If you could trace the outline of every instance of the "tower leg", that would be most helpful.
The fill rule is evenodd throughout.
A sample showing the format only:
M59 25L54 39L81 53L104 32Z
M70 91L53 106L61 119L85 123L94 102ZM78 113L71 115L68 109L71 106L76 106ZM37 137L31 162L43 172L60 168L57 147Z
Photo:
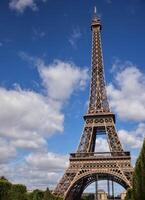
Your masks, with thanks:
M98 200L98 175L97 175L95 184L96 188L95 186L96 191L96 195L94 196L96 196L96 200Z
M108 198L110 195L110 183L108 178L107 183L108 194Z
M112 179L112 199L114 200L114 183Z

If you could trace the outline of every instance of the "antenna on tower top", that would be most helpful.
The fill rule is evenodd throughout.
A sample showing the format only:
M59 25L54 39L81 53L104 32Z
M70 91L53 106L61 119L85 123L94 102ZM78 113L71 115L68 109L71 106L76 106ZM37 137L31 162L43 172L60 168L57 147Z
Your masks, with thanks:
M92 19L91 29L94 25L94 27L99 26L101 31L101 23L100 18L98 13L97 8L98 7L94 6L94 11Z
M94 13L96 16L97 12L97 9L95 5L94 9Z

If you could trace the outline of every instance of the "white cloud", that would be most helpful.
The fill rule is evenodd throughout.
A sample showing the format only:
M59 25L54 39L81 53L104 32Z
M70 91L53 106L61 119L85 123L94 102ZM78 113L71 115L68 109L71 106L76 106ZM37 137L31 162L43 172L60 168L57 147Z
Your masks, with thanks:
M48 95L49 97L56 100L63 101L69 98L74 90L81 89L83 89L86 84L86 82L88 79L88 71L87 69L83 69L83 70L74 65L73 63L63 62L59 60L56 60L51 64L47 66L42 62L41 61L37 63L37 64L41 78L43 79L43 84L46 89L47 87Z
M72 33L69 39L69 43L73 46L72 47L76 48L78 40L79 40L82 35L79 28L78 27L74 29L73 29Z
M64 171L68 165L68 157L63 155L43 152L44 153L34 153L27 156L24 161L15 165L0 165L0 175L4 175L10 180L15 183L22 183L26 185L27 185L28 189L35 189L37 188L42 189L46 189L48 186L53 189L56 185L57 182L63 174Z
M121 71L117 72L115 79L115 83L110 83L107 88L107 90L110 100L110 104L112 108L120 117L121 118L125 120L126 119L139 121L140 120L145 120L145 74L144 74L134 65L130 62L126 62L125 64L124 62L124 67Z
M29 155L29 156L26 157L26 162L31 166L34 168L35 168L48 171L49 172L60 172L65 169L68 165L68 156L61 156L57 154L52 153L48 152L50 153L40 153L34 154L34 153Z
M1 136L11 140L15 146L19 147L36 149L47 144L43 137L48 137L57 132L63 132L63 125L64 117L57 106L56 106L54 102L52 103L45 97L39 94L32 91L18 90L7 90L3 88L0 88L0 111L1 109L0 116L0 134Z
M27 90L22 90L19 85L14 89L8 90L4 88L0 87L0 136L8 140L10 139L14 147L34 150L43 148L47 146L46 138L48 138L55 133L62 132L63 130L64 115L61 111L64 103L76 89L80 89L85 86L86 81L88 77L86 70L82 70L73 64L65 63L61 61L57 61L47 66L39 62L38 66L40 75L42 79L43 85L46 91L47 91L45 96L36 92Z
M42 80L43 84L44 87L48 97L52 100L56 102L62 103L68 99L69 99L72 94L74 91L83 90L85 87L89 78L88 72L88 68L82 68L82 69L71 62L64 62L60 60L54 60L52 64L46 65L42 59L38 59L30 56L28 55L24 52L20 52L19 55L20 57L30 63L35 65L37 68L39 72L39 74Z
M3 164L7 162L16 157L16 149L12 146L14 145L9 144L5 139L1 138L0 139L0 164L3 163Z
M28 7L35 11L36 9L37 11L37 6L35 2L33 1L35 0L11 0L9 3L9 7L13 10L15 10L22 13L27 7Z
M102 138L97 138L96 141L95 151L98 152L110 152L109 145L106 139Z
M143 141L145 134L144 136L145 130L145 125L144 123L140 123L136 129L131 131L123 130L123 129L118 131L119 137L122 142L126 148L138 149L141 148Z
M45 139L41 137L37 137L39 138L35 138L34 140L22 139L13 140L12 143L12 145L18 148L22 148L30 150L34 150L36 149L40 151L42 147L43 149L47 144L47 143Z
M33 153L25 157L25 163L19 165L14 167L12 173L16 175L15 182L20 183L20 181L28 186L29 189L33 189L40 188L44 189L49 186L50 188L54 188L55 187L58 180L59 180L67 166L68 166L68 157L60 154L55 154L50 152L48 153L44 152L42 153L36 152L38 153ZM28 181L27 181L29 178L29 184ZM12 179L14 178L12 177L11 177ZM10 175L9 173L8 176Z
M141 148L142 146L143 141L145 136L145 124L140 122L136 128L136 129L130 131L123 129L118 130L118 135L121 142L125 148L126 149L130 150L131 149L133 150L137 149L137 150ZM109 145L107 141L108 140L102 137L98 137L100 138L96 138L96 142L95 149L96 152L110 152Z
M107 0L105 1L109 4L112 4L112 0Z
M36 2L38 1L34 0L10 0L9 5L10 9L15 10L18 12L23 13L26 8L30 8L34 11L38 10L38 9ZM43 2L47 2L45 0L41 0Z
M32 29L33 33L33 37L34 41L36 39L41 39L45 37L46 36L46 32L42 31L41 30L37 28L38 29L34 28Z
M0 138L1 136L0 145L0 174L8 177L12 181L18 183L24 183L30 188L34 187L35 188L46 188L48 185L54 188L54 186L62 174L67 165L67 157L62 155L51 153L47 150L47 144L49 147L49 137L54 134L62 132L64 128L64 115L62 111L63 106L66 100L68 100L73 92L83 88L85 85L88 77L86 69L83 70L73 64L60 61L56 61L46 67L43 61L34 61L34 57L29 60L36 64L41 79L42 89L41 93L29 90L22 89L18 84L15 84L15 88L11 89L0 87ZM28 179L30 180L28 184Z
M2 41L1 43L0 41L0 47L4 46L3 45Z

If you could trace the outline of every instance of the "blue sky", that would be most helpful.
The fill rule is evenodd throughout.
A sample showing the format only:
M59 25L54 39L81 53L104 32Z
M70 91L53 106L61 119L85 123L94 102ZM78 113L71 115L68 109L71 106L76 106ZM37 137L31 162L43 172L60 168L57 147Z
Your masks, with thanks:
M0 174L6 176L12 181L26 184L30 188L44 188L47 186L54 187L67 165L68 157L68 153L75 151L79 141L83 126L83 116L87 109L87 104L89 92L89 78L91 66L91 31L90 27L94 6L97 5L97 13L101 17L102 27L102 44L108 95L111 108L117 116L117 127L120 138L125 148L131 151L134 163L139 151L144 137L145 127L145 62L144 58L145 46L145 2L142 0L78 0L74 1L68 0L63 0L57 1L53 0L2 0L0 4L0 111ZM103 150L106 141L102 138L96 140L99 150Z

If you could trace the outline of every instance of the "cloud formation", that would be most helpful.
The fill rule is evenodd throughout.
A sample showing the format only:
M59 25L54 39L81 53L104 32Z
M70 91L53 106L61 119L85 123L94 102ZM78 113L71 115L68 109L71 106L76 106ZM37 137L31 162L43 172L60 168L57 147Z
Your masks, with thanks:
M72 63L68 63L57 60L50 65L46 66L45 66L43 62L41 61L37 63L37 64L41 78L42 78L44 87L47 88L48 96L53 99L60 101L63 101L67 99L71 96L72 92L77 90L79 89L83 89L85 86L88 79L88 70L86 69L81 69Z
M77 47L77 43L80 38L82 35L79 28L78 27L74 29L73 29L72 33L69 39L69 43L71 44L73 48L76 48Z
M73 92L83 89L85 87L88 77L86 69L82 69L75 65L75 64L58 60L46 66L43 61L38 60L34 61L31 57L31 59L37 68L41 81L42 90L40 93L30 90L22 89L17 83L15 88L11 89L7 89L3 87L0 87L0 139L0 175L4 174L11 180L18 183L22 182L31 188L33 184L34 188L39 187L38 183L41 183L41 187L46 187L49 183L52 187L56 184L56 180L60 177L61 173L67 165L67 157L62 155L55 154L48 151L47 146L49 142L49 138L53 135L63 132L64 126L64 114L62 111L64 104L71 96ZM27 183L28 177L31 182ZM16 166L15 163L19 163Z
M118 131L119 137L123 144L125 148L130 149L130 148L133 149L137 149L141 148L143 142L145 130L145 124L143 123L139 123L139 124L135 130L129 131L123 129Z
M10 9L15 10L20 13L22 13L26 10L25 9L29 8L33 10L33 11L37 11L38 10L37 1L35 0L10 0L9 5ZM38 1L44 2L47 0L40 0Z
M112 4L112 0L107 0L105 1L109 4Z
M144 74L139 70L137 66L134 65L130 62L125 62L122 66L123 68L116 73L114 82L109 84L107 88L108 96L109 94L111 108L118 114L121 119L128 120L141 121L145 120L145 74Z
M33 36L32 38L33 40L45 38L46 36L46 32L44 31L39 30L41 29L36 28L32 28Z
M65 169L68 165L68 157L66 156L61 156L57 154L51 153L53 152L46 153L42 152L44 153L34 153L27 156L26 159L27 164L28 164L33 168L35 168L48 171L49 172L60 172Z
M68 165L68 157L60 154L56 154L49 152L50 153L45 152L41 153L37 152L30 154L24 158L25 159L20 162L15 162L17 163L12 165L4 164L0 165L0 173L3 174L11 180L12 182L17 183L21 183L26 184L29 190L38 188L41 189L47 189L45 188L49 186L49 188L53 189L56 185L57 182L60 178L64 172L64 171Z
M96 138L95 151L98 152L109 152L110 151L108 142L107 141L107 136L106 139L99 137L101 138Z
M0 107L1 111L0 116L0 134L9 137L16 139L29 139L26 137L32 137L32 141L34 141L34 138L37 138L37 134L49 136L50 135L57 131L59 132L63 131L63 119L64 117L59 108L54 102L52 104L47 97L46 97L33 91L28 91L20 89L8 90L4 88L0 88Z
M7 161L12 159L16 157L16 151L15 147L6 140L0 137L0 165L6 163Z

